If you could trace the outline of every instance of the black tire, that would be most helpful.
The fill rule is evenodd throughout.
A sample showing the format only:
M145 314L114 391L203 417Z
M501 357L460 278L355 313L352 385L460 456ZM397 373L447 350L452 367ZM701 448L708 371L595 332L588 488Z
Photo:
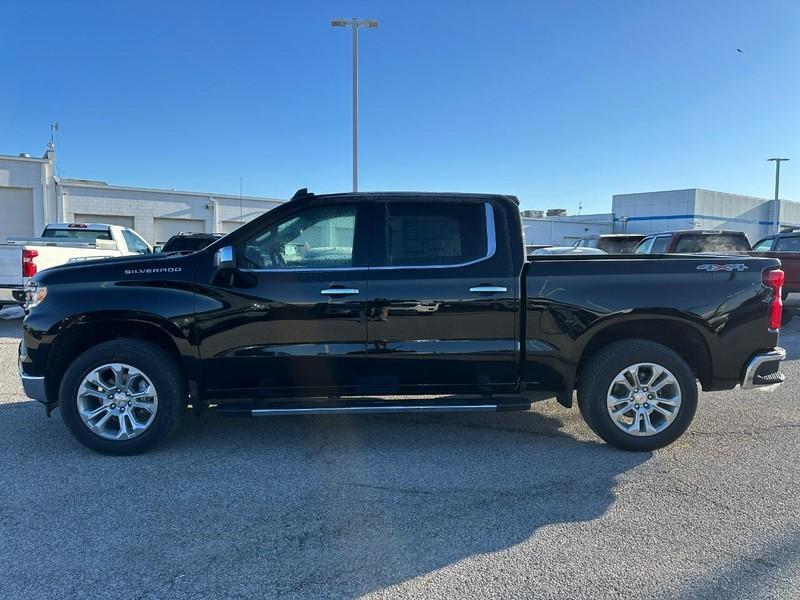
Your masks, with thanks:
M597 351L581 370L578 391L579 410L587 424L598 436L611 445L628 451L649 451L665 447L675 441L686 431L696 412L698 393L696 378L688 364L676 353L666 346L646 340L630 339L611 343ZM614 378L627 367L640 363L650 363L664 367L674 375L680 388L681 398L680 406L673 420L664 430L652 435L638 436L627 433L617 426L608 411L607 396Z
M178 423L186 401L186 385L179 366L171 355L155 344L141 340L122 338L102 343L88 350L75 359L65 371L59 390L59 408L64 422L76 439L84 445L101 453L120 455L130 455L144 452L155 446L170 434ZM158 405L152 422L144 432L128 440L109 440L91 431L81 418L78 411L78 389L84 378L94 369L106 363L125 363L139 370L149 378L158 395Z

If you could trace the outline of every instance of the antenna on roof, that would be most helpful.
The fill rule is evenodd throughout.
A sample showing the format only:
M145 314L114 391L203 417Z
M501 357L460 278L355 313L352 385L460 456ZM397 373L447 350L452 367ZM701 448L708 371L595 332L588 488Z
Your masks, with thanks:
M303 196L310 195L307 188L299 188L292 197L291 199L295 199Z

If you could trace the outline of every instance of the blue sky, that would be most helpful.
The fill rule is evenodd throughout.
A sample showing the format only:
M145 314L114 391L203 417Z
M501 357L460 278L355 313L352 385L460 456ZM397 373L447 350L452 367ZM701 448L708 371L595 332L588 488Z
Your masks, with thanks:
M286 197L302 186L321 193L350 189L350 33L330 28L329 19L356 17L380 19L380 28L361 33L361 188L517 193L526 208L566 207L573 214L581 201L584 213L608 211L613 193L694 187L772 197L774 167L764 159L778 155L794 159L782 168L781 197L800 201L800 3L790 0L739 1L469 2L215 2L196 0L189 2L16 2L5 5L0 50L0 154L43 153L51 121L59 121L58 158L60 176L99 179L115 184L235 193L243 177L245 194Z

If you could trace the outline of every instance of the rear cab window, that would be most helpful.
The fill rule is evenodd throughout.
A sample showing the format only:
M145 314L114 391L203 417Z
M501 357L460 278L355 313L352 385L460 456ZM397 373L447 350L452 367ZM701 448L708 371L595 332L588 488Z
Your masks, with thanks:
M750 251L750 245L745 234L729 233L693 233L681 235L675 247L675 252L680 253L736 252Z
M95 230L84 228L70 228L66 229L58 228L45 228L42 234L42 238L68 239L83 242L92 242L98 240L111 240L110 232L107 230Z

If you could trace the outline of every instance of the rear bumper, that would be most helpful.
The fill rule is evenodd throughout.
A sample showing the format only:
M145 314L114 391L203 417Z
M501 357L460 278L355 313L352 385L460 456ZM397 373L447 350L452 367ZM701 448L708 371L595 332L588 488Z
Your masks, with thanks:
M784 349L779 346L770 351L754 355L746 365L744 374L740 382L742 389L760 389L765 391L769 391L775 389L784 381L785 377L780 371L780 362L786 358L786 354Z
M0 287L0 305L19 304L24 301L24 290L16 286L14 287Z

